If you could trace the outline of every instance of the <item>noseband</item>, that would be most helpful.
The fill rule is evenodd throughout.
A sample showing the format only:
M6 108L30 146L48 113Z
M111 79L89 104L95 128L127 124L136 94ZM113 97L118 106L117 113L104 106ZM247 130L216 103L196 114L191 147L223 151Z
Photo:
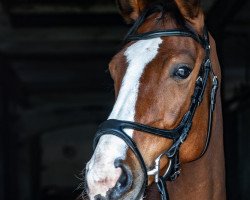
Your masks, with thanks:
M181 37L191 37L205 49L205 57L200 68L198 77L195 83L194 92L192 96L190 105L188 110L182 119L180 123L175 129L169 130L161 129L130 121L124 121L112 119L103 122L99 127L94 140L94 146L95 148L101 136L110 134L119 137L126 143L136 156L142 168L144 179L143 185L139 193L135 199L137 200L144 194L148 181L148 176L154 176L162 200L169 200L169 196L167 190L166 181L173 181L180 175L179 151L181 144L186 140L192 125L193 118L197 108L202 101L210 73L212 77L212 86L210 96L210 105L208 119L208 126L206 143L203 151L200 157L204 155L209 145L213 114L215 104L216 94L218 86L218 80L212 69L210 58L210 51L209 36L207 31L204 27L204 35L201 36L188 29L179 29L155 31L139 34L132 33L128 36L127 41L145 40L160 37L180 36ZM124 129L130 129L143 132L173 140L173 145L168 149L157 157L155 161L155 169L148 171L142 155L133 139L124 132ZM160 161L165 155L169 160L166 172L162 175L160 175Z

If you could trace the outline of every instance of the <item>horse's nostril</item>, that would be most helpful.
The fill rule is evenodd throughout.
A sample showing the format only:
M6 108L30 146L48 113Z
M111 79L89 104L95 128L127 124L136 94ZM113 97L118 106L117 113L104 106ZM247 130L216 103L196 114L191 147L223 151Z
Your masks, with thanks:
M116 188L120 190L126 187L128 182L129 176L128 178L128 174L125 174L127 173L123 171L116 185Z
M94 198L94 200L105 200L105 197L103 197L100 195L96 195Z
M132 184L132 173L130 169L124 164L123 165L122 160L116 160L115 162L115 166L116 168L120 167L122 169L122 173L116 184L111 193L110 196L111 199L117 199L121 197L124 194L131 188Z
M117 158L116 160L115 158L114 164L115 168L117 168L122 167L123 163L122 164L123 160L121 158Z

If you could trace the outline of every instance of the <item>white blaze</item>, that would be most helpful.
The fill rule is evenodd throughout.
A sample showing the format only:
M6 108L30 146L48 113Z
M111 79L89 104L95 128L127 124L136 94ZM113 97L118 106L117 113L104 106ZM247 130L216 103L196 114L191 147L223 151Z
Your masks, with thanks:
M135 113L135 107L137 99L140 81L142 75L146 66L154 59L158 52L158 48L162 41L162 39L158 38L148 40L142 40L135 43L126 49L125 54L127 59L128 67L125 75L123 79L121 88L116 102L112 112L109 117L109 119L117 119L121 120L134 121ZM131 133L128 135L132 137Z
M114 119L130 121L134 121L135 115L135 108L137 100L139 87L140 83L140 79L146 67L157 55L159 46L162 42L162 38L153 38L155 39L144 40L140 40L128 47L124 54L126 57L128 65L125 76L124 76L117 100L111 113L108 119ZM114 165L114 161L118 158L124 159L126 155L127 147L124 141L117 137L112 135L105 135L100 138L94 154L92 158L88 164L89 171L87 175L87 179L90 191L90 195L91 199L98 194L105 196L108 189L114 187L119 175L120 171L118 172ZM97 182L105 178L109 180L115 180L107 187L101 187L96 185L96 181ZM133 130L124 130L132 138Z

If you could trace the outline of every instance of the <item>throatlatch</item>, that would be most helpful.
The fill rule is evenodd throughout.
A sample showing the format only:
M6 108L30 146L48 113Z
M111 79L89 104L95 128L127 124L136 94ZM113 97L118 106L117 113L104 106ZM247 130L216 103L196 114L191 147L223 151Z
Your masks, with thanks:
M100 125L94 140L94 148L95 148L101 136L109 134L114 135L122 139L126 143L136 156L142 168L144 179L143 186L135 199L138 200L144 194L148 181L148 176L154 176L162 200L169 200L169 194L168 196L166 181L173 181L178 177L180 173L179 150L181 145L186 139L192 126L192 121L197 108L203 100L204 92L206 88L210 73L212 77L212 86L210 96L210 104L208 120L208 125L207 140L203 151L201 155L202 157L204 155L208 147L210 138L213 114L215 104L216 94L218 87L218 80L212 69L210 58L210 51L209 36L205 27L204 30L204 35L201 36L188 29L161 30L139 34L132 33L127 37L127 41L141 40L145 40L153 38L162 37L178 36L183 37L190 37L202 45L205 50L205 57L199 71L199 75L197 78L189 109L183 117L179 125L175 129L171 130L160 129L134 122L111 119L104 122ZM156 158L155 162L155 166L153 170L148 171L143 158L134 140L127 135L124 131L124 129L130 129L148 133L150 134L159 136L173 140L173 145L167 150ZM160 161L165 155L169 161L166 171L162 176L160 173Z

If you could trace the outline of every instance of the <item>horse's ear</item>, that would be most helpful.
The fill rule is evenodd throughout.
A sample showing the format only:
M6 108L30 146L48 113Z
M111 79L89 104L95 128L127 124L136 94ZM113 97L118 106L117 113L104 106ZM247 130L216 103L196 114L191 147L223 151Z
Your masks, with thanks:
M128 24L136 20L147 6L156 1L154 0L116 0L118 7L122 16Z
M204 14L201 7L200 0L175 0L176 3L180 11L187 21L189 21L195 28L198 32L201 32L204 26Z

